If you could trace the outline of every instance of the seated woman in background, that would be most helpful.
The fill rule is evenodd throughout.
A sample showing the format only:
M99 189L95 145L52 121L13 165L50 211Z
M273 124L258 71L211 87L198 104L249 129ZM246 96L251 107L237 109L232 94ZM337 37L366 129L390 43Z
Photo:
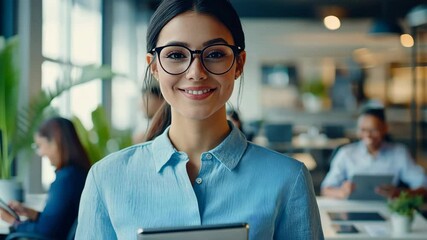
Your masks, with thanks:
M335 156L332 160L330 170L323 181L321 187L321 193L325 196L344 199L347 198L356 187L351 181L352 177L356 174L390 174L394 175L393 186L382 186L377 189L377 193L389 197L397 196L399 190L396 186L401 182L409 186L413 192L423 192L427 187L427 178L422 167L417 165L413 160L407 150L403 145L386 141L387 131L387 126L383 108L372 108L370 109L365 109L358 118L358 134L360 141L346 145L340 148Z
M0 215L2 219L12 225L12 231L21 232L37 233L41 235L55 239L65 239L69 231L77 217L80 198L88 171L90 167L90 162L86 153L77 135L76 131L72 122L64 118L56 117L44 122L40 127L34 137L38 155L47 157L56 169L56 178L50 187L46 204L42 212L26 207L22 203L15 201L10 201L9 206L16 211L18 215L25 216L28 220L20 222L16 220L6 211L0 209Z

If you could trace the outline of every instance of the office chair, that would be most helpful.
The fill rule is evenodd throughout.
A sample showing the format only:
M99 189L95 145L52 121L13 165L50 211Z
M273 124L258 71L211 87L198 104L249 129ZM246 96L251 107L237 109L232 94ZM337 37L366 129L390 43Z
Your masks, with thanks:
M341 138L345 137L345 130L344 126L335 124L326 124L322 126L322 128L325 134L328 138Z
M35 233L16 232L8 235L5 240L23 239L34 240L54 240L54 239ZM76 219L70 229L67 236L66 240L74 240L76 232L77 224L77 219Z
M281 152L285 151L286 152L293 152L292 145L293 129L293 125L289 123L268 123L264 125L264 132L265 136L268 140L269 144L269 147L277 151Z

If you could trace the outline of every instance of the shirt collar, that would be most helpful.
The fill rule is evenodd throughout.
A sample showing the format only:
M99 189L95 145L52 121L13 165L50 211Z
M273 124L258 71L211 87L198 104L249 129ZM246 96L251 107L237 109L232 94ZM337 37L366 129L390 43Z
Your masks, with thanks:
M228 170L232 171L238 164L244 153L246 149L248 144L246 139L242 132L237 129L231 122L227 122L231 128L231 131L227 137L217 146L215 148L208 151L210 153L220 162L225 165ZM169 127L159 136L153 140L152 147L152 153L155 163L156 172L160 172L164 166L175 159L179 159L182 154L177 151L172 144L168 136Z
M359 147L361 151L365 154L371 155L370 154L367 147L361 139L359 142ZM387 142L383 141L381 144L379 151L379 155L380 154L384 151L385 151L386 147L387 149L389 145Z

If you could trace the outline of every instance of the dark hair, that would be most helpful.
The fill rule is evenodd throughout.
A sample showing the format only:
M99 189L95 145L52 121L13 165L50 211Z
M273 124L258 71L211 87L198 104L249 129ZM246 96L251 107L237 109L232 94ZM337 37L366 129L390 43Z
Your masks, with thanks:
M207 14L215 18L219 21L229 30L232 35L235 45L240 46L244 51L245 47L245 38L240 19L236 11L228 0L163 0L158 7L152 16L147 31L147 41L146 50L149 52L156 47L159 35L164 26L175 17L185 12L192 11L199 13ZM154 118L147 132L160 133L165 129L158 129L158 127L162 127L166 128L170 124L171 120L170 105L166 101L158 111L157 118ZM144 85L149 86L154 81L151 73L149 69L154 60L148 66L145 73ZM240 81L240 88L241 90L242 81ZM150 139L148 133L146 139Z
M386 123L386 119L385 115L384 108L376 107L377 108L370 107L369 107L362 109L362 111L360 112L360 116L365 116L367 115L375 117L380 120L384 123Z
M240 119L239 114L234 110L228 110L227 113L227 115L237 122L241 123L240 124L240 126L238 126L241 131L243 131L243 128L242 123Z
M70 165L74 165L88 171L91 165L87 154L80 141L74 126L70 120L60 117L54 117L47 120L41 124L38 130L37 134L41 137L45 137L49 141L55 141L59 149L60 153L60 162L57 169Z
M149 93L160 98L163 98L160 88L160 86L156 83L152 83L149 85L144 85L142 89L141 88L141 92L144 96L144 94Z
M148 141L152 140L163 133L163 132L171 123L171 108L169 104L165 101L153 117L152 121L150 125L150 126L145 134L143 141Z
M156 47L159 35L164 26L172 19L177 16L188 11L193 11L210 15L217 19L229 29L233 37L235 44L245 50L245 42L244 35L239 16L231 4L228 0L163 0L151 18L147 31L147 52L149 52Z

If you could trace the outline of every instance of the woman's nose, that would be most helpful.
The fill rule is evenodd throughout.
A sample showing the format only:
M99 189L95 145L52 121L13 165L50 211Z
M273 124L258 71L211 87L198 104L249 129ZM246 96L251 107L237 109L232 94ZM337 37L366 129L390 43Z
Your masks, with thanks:
M203 80L207 78L207 73L205 68L204 67L200 58L200 55L195 55L192 62L191 62L186 74L187 78L191 80Z

